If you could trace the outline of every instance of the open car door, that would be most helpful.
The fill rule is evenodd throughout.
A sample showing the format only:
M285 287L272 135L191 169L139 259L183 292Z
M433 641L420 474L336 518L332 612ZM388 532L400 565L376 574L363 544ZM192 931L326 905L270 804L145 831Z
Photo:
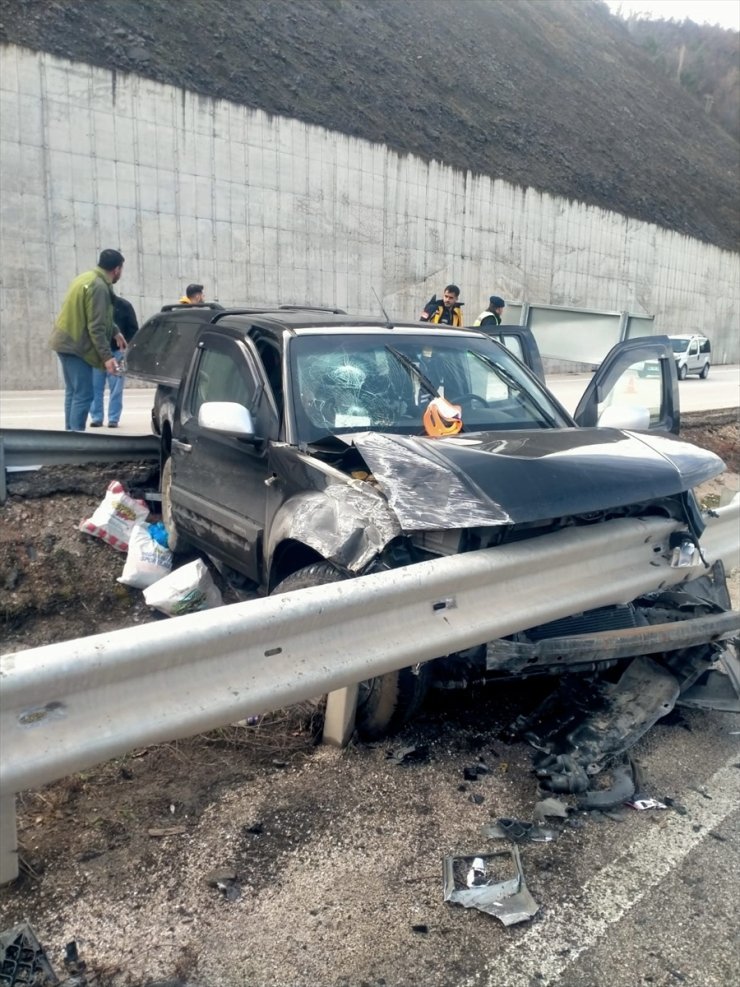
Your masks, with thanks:
M507 348L523 363L529 368L542 383L546 384L544 369L538 345L530 329L525 325L503 325L477 327L477 331L481 331Z
M577 424L583 426L606 426L644 431L679 432L680 414L677 371L671 345L667 336L652 336L630 339L619 343L610 350L583 394L574 415Z

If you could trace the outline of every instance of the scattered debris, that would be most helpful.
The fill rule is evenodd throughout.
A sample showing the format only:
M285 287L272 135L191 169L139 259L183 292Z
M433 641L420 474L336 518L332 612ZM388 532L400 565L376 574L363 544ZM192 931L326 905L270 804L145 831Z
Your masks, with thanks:
M64 964L66 971L75 978L72 980L66 980L60 987L84 987L88 980L84 976L87 965L84 961L80 959L76 940L73 940L66 945L65 950ZM83 980L78 979L80 975L83 975Z
M468 781L478 781L481 775L488 774L490 770L486 764L481 761L469 766L464 767L463 772L463 777Z
M569 813L568 806L559 799L551 798L546 798L536 803L533 813L533 822L538 823L543 821L548 817L567 818Z
M227 900L231 901L239 898L241 894L241 889L236 871L230 868L218 868L209 872L206 876L205 880L208 886L219 890Z
M589 790L581 794L577 800L577 804L580 809L603 811L627 803L629 799L637 796L637 785L631 760L626 760L611 767L609 772L611 777L611 785Z
M550 842L557 838L559 832L553 829L541 827L532 822L526 822L510 818L501 818L483 827L483 836L499 839L508 839L514 842Z
M664 796L662 800L667 806L681 815L687 815L688 811L684 805L678 802L669 796Z
M472 793L469 797L469 801L474 804L479 805L484 804L485 800L484 796L478 793Z
M510 850L476 856L444 857L444 900L480 910L496 917L506 926L528 920L538 911L539 907L527 889L517 847L513 846Z
M640 811L651 809L665 809L669 808L666 804L654 798L639 798L625 802L625 805L633 809Z
M425 762L429 760L430 753L428 745L420 745L418 746L409 746L403 747L395 751L388 751L386 755L387 759L397 764L402 765Z

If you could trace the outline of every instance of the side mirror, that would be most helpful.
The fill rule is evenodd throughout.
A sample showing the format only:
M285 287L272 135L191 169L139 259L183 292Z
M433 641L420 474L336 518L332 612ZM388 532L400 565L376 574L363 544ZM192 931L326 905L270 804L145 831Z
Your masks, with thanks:
M238 438L256 440L254 425L251 414L247 408L240 404L233 402L206 402L199 408L198 419L198 424L203 428Z

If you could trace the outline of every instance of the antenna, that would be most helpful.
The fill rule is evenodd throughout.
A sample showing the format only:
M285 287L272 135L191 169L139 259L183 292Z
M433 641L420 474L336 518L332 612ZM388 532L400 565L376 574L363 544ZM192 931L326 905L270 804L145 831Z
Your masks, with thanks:
M375 296L379 306L385 318L386 322L390 325L391 321L377 293L373 286L372 291Z

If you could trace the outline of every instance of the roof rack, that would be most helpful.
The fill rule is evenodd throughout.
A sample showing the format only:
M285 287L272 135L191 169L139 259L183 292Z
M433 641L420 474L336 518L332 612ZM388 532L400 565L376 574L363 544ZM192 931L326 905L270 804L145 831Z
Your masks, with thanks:
M340 314L347 315L346 311L339 308L332 308L313 306L291 305L276 305L262 305L258 306L222 309L213 319L214 322L226 316L241 315L254 315L281 312L323 312L329 314Z
M217 303L211 302L190 303L184 302L179 302L177 303L167 304L162 307L160 311L165 312L181 309L207 309L220 311L223 310L223 306Z
M279 310L302 311L310 311L323 312L335 314L347 314L346 310L336 307L313 306L305 305L293 305L285 304L279 306Z

